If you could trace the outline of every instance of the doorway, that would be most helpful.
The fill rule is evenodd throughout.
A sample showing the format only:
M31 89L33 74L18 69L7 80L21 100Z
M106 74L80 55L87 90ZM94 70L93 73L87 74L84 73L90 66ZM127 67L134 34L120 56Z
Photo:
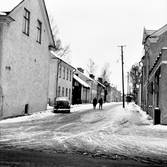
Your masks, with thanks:
M28 114L29 104L26 104L25 107L25 114Z

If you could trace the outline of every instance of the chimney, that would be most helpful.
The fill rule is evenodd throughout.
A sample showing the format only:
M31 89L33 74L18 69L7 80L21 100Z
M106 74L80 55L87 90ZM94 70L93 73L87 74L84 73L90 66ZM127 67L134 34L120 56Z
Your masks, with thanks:
M84 73L84 69L81 68L77 68L77 70L78 70L82 73Z
M92 74L89 74L89 77L93 79L96 77Z

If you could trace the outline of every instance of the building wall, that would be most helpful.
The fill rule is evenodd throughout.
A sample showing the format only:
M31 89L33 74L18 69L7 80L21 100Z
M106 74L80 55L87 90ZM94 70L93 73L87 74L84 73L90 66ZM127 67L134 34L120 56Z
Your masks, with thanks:
M50 68L49 83L48 97L48 101L49 105L53 106L52 105L54 104L54 100L56 96L56 87L57 73L57 67L58 69L57 63L58 63L57 61L59 60L55 59L50 59Z
M161 67L161 71L160 86L160 95L159 99L160 97L159 102L160 102L159 106L161 114L161 122L162 124L166 124L167 126L167 64L162 64ZM167 54L166 57L167 59Z
M141 103L142 108L152 116L153 116L152 102L153 98L151 94L149 93L148 92L148 88L149 84L151 81L149 74L149 72L153 66L154 64L154 63L159 55L159 52L160 54L162 48L167 46L167 32L165 32L158 37L155 37L158 39L156 43L155 40L153 43L152 38L148 38L146 44L144 44L145 53L144 58L142 61L143 63L142 83L142 96Z
M58 82L58 88L57 86L58 90L60 86L60 93L61 94L57 93L57 96L64 96L68 96L70 101L72 102L72 89L73 73L73 68L72 68L67 64L62 61L61 62L59 66L59 68L61 64L61 78L60 75L60 71L57 73L59 73ZM68 73L68 80L67 77L67 69L69 70ZM65 75L64 72L64 67L65 69ZM70 70L71 72L71 78L70 75ZM66 88L67 90L67 95L66 94ZM64 95L63 92L63 88L64 90Z
M27 0L12 15L15 21L7 25L3 25L3 52L1 56L2 62L1 73L2 71L2 80L1 84L3 93L3 112L2 117L6 117L18 115L21 115L25 113L25 105L28 104L28 112L31 113L43 110L45 110L47 106L47 100L49 68L49 54L48 45L50 45L49 39L47 35L43 17L37 0ZM30 11L30 32L29 37L22 32L23 28L23 19L24 7ZM37 32L37 18L42 22L42 40L41 44L36 42Z
M91 102L93 102L93 100L96 96L97 99L97 81L96 83L95 81L91 83Z
M73 72L73 68L69 65L60 59L58 58L51 58L50 63L50 68L49 85L49 92L48 96L49 100L49 104L52 106L54 103L54 101L55 97L62 96L67 96L69 97L70 102L72 102L72 88ZM64 73L64 66L65 68L65 76ZM68 71L68 78L67 75L67 69ZM66 88L67 90L67 95L66 94ZM61 71L60 69L61 66ZM70 74L71 72L71 76ZM63 90L64 88L64 92Z
M90 89L84 90L86 89L82 89L82 102L84 103L88 103L92 102L92 100L94 96L94 94L92 97L92 92L93 88L92 90L93 83L94 81L90 78L84 75L85 74L78 70L74 73L80 78L90 86Z
M150 58L150 69L152 67L156 59L160 52L163 47L167 47L167 32L164 32L163 34L158 37L158 39L157 43L150 43L150 48L149 52Z
M98 101L101 97L103 100L104 102L104 87L103 87L99 84L97 84L97 99Z

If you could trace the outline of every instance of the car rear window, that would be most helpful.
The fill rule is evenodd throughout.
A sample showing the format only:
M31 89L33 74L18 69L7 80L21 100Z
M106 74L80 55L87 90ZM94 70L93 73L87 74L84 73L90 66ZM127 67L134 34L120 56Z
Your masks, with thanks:
M67 101L56 101L56 104L59 106L63 105L64 106L68 106L69 102Z

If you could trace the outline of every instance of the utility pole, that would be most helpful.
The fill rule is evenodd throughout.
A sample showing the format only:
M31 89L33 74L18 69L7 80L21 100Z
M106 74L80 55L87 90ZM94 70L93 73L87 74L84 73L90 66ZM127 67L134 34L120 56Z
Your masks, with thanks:
M129 81L129 72L127 72L127 94L130 94Z
M123 108L125 108L125 104L124 95L125 97L124 92L124 63L123 59L124 61L123 56L123 47L125 47L125 45L122 45L117 47L121 47L121 53L122 67L122 87L123 101Z

